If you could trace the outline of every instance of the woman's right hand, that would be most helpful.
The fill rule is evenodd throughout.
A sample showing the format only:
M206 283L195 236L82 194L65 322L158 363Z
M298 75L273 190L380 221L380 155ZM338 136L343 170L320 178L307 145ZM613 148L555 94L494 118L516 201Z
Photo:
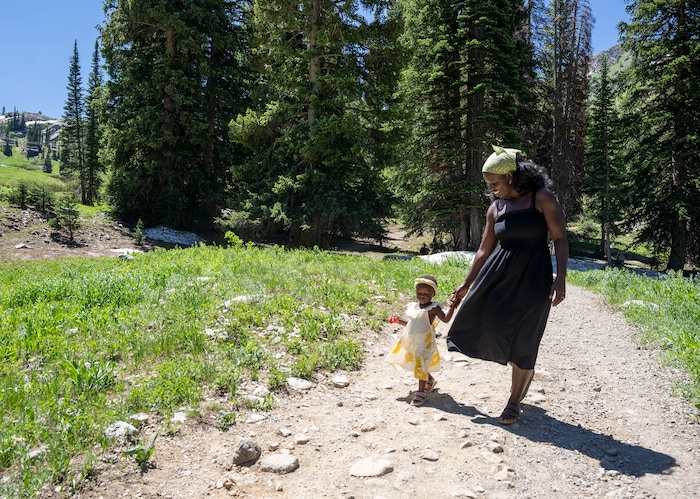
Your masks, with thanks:
M460 289L456 289L451 295L450 297L449 304L450 307L457 307L461 301L462 300L462 296L460 296Z

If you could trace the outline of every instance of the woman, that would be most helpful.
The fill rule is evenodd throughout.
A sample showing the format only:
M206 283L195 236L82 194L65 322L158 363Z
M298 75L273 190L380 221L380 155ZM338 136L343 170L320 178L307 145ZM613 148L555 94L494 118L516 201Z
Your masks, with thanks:
M544 170L532 162L522 160L517 156L520 151L493 146L494 152L483 165L482 175L494 199L487 212L485 228L479 248L475 255L472 265L463 282L452 294L450 305L456 305L466 296L447 335L448 351L458 351L468 356L512 365L512 382L509 400L498 420L500 424L509 425L519 422L521 415L520 403L526 393L534 373L535 362L551 305L558 305L565 297L565 283L568 255L568 244L563 211L548 187L550 181ZM551 258L548 246L548 233L554 244L557 272L553 280Z

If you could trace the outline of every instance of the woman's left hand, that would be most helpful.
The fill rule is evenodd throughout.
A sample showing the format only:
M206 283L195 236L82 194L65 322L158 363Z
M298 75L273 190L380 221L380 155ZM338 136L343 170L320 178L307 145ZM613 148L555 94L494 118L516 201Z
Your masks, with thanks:
M565 298L566 294L566 284L564 280L557 279L553 282L549 296L550 299L553 306L560 304Z

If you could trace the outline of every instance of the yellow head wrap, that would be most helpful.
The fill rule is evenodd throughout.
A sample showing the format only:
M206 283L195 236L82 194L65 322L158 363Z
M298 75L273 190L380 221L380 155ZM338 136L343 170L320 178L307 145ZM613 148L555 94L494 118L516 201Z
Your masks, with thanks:
M424 284L429 286L433 289L436 294L437 292L437 288L438 286L436 281L432 279L425 277L420 277L415 279L414 284L414 289L415 287L416 289L419 284Z
M482 172L495 174L504 175L517 169L516 158L517 153L522 152L518 149L504 148L495 145L491 145L494 151L486 160L482 168Z

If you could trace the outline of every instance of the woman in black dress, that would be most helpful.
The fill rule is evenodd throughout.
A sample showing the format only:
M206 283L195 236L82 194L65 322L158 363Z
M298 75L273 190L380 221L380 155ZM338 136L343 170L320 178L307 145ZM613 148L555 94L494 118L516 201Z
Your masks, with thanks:
M494 152L486 161L482 169L484 179L494 199L487 212L484 232L470 269L463 282L452 294L451 305L464 300L447 335L448 351L458 351L468 356L512 365L512 380L510 397L498 421L505 426L519 422L521 415L520 403L526 393L533 375L539 346L551 306L559 304L564 299L568 252L564 215L561 207L548 187L550 181L543 168L517 157L520 151L493 146ZM556 263L556 277L554 278L548 243L548 233L554 244Z

